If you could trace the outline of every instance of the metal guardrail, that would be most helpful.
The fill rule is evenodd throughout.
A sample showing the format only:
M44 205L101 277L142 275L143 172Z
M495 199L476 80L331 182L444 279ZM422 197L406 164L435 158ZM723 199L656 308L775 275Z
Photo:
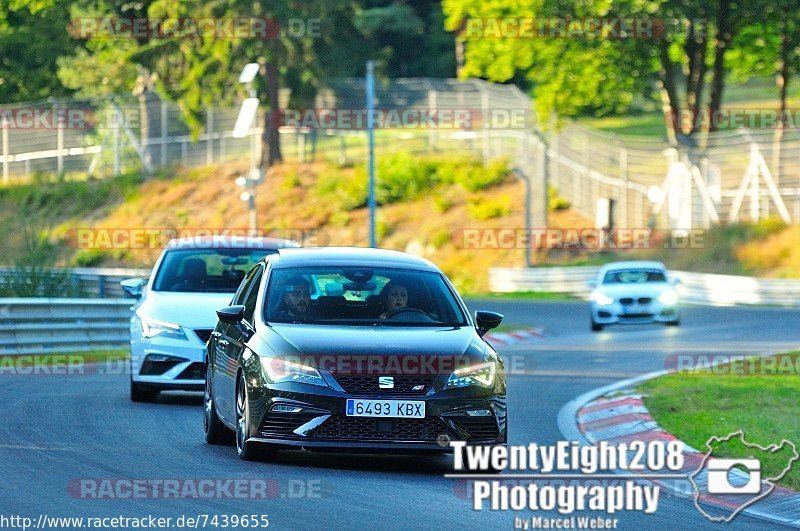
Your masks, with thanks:
M64 353L122 347L128 344L132 299L59 299L37 298L0 298L0 355L24 354Z
M104 298L119 298L126 297L120 286L120 281L129 278L149 278L151 269L123 268L81 268L61 269L55 268L48 271L55 275L62 275L67 272L69 279L69 289L62 295L71 297ZM0 285L5 284L15 277L26 276L13 268L4 267L0 269ZM46 272L40 272L36 274L46 274ZM53 296L62 294L47 294Z
M681 280L676 288L682 301L687 303L714 306L753 305L767 305L789 307L800 307L800 280L754 278L743 276L700 273L674 270L670 274ZM504 293L527 291L542 291L568 294L587 299L590 292L587 281L595 276L599 270L599 266L580 267L500 268L490 268L490 291Z

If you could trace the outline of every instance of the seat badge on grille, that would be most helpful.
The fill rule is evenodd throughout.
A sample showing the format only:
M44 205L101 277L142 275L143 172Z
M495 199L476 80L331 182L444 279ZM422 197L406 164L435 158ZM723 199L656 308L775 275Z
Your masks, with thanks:
M417 385L412 388L412 391L420 391L424 390L425 385L423 384L421 385Z
M393 377L389 376L382 376L378 378L379 389L394 389L394 381Z

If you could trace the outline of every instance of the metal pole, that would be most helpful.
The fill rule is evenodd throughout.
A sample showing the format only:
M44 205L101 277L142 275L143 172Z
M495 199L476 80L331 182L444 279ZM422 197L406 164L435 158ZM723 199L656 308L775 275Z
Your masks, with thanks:
M366 67L366 96L368 139L368 158L369 192L368 200L369 210L369 231L370 247L374 248L377 246L376 241L376 228L375 219L376 211L375 184L374 137L374 61L368 61Z
M161 151L160 162L162 167L166 167L168 154L167 155L168 125L168 109L167 104L163 99L161 102Z
M114 144L113 159L113 170L114 176L121 175L121 136L120 138L121 117L118 110L114 112L109 111L109 117L111 120L111 124Z
M209 165L213 164L213 142L214 120L214 114L213 107L209 107L206 112L207 117L206 124L206 135L207 139L206 144L206 164Z
M57 172L60 176L64 171L64 126L63 115L57 113L55 107L52 113L56 116L57 124Z
M10 176L9 159L9 142L8 138L9 134L9 124L7 118L3 116L2 123L2 142L3 164L3 181L6 185L9 181Z

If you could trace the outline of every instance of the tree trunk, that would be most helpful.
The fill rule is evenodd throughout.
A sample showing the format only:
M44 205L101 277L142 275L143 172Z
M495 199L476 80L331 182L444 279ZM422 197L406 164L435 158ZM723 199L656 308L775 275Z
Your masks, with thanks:
M668 137L672 145L676 143L675 131L680 129L680 115L681 103L678 95L675 69L675 65L669 57L668 50L668 42L662 39L659 43L659 56L661 64L660 81L661 87L666 97L662 97L662 104Z
M689 72L687 77L686 102L692 121L690 129L686 133L690 135L696 132L700 126L699 111L702 105L703 90L705 81L706 65L705 59L708 45L707 25L698 21L690 21L686 47L686 51L689 61Z
M268 167L283 161L280 143L279 131L280 123L279 80L278 62L279 58L279 46L276 39L272 39L270 47L273 53L266 63L264 72L266 83L266 95L269 108L265 115L264 129L262 136L262 148L261 167Z
M722 104L725 79L725 73L724 56L731 43L732 37L730 5L730 0L719 0L717 16L717 31L712 83L709 106L712 113L720 108ZM716 120L712 120L708 131L712 132L717 130Z
M781 25L781 44L779 61L780 61L776 83L779 89L780 106L779 113L773 140L773 149L772 172L776 185L780 185L782 174L781 160L782 158L782 139L784 130L786 123L786 109L788 86L789 80L791 75L789 66L790 62L790 57L788 27L786 20L782 20Z

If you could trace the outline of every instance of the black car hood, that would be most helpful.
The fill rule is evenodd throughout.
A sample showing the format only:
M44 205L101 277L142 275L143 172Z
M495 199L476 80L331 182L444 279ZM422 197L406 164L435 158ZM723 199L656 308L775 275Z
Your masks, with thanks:
M282 357L301 356L305 365L311 365L311 360L319 361L321 357L342 356L358 357L389 356L412 357L418 356L433 357L449 357L461 364L467 361L483 361L486 351L486 344L477 334L474 328L467 326L457 328L373 326L319 326L299 324L273 324L265 336L272 350Z

